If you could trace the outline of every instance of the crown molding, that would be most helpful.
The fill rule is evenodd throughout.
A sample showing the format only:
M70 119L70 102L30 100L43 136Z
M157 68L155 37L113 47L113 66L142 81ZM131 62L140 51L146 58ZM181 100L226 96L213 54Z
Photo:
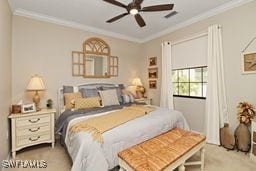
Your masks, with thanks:
M86 31L93 33L99 34L116 38L130 41L132 42L141 43L141 40L121 34L116 33L109 31L108 31L94 27L85 25L79 23L66 20L38 13L22 9L19 8L19 9L14 10L13 14L17 16L21 16L47 22L55 24L64 26L81 30Z
M14 15L26 17L31 18L37 20L48 22L55 24L64 26L77 29L94 33L112 37L138 43L144 43L160 37L173 32L182 28L186 27L190 25L208 18L219 14L234 8L245 4L253 1L255 0L234 0L230 2L211 10L207 12L192 18L181 23L170 27L156 34L154 34L150 36L143 39L139 39L121 34L108 31L94 27L85 25L79 23L66 20L46 15L26 10L22 9L15 9L13 13Z
M238 7L253 1L255 0L234 0L230 2L218 7L208 11L208 12L205 13L192 18L174 26L168 28L156 34L154 34L142 40L143 43L147 42L173 32L186 27L190 25L208 18L219 14L232 9L236 7Z

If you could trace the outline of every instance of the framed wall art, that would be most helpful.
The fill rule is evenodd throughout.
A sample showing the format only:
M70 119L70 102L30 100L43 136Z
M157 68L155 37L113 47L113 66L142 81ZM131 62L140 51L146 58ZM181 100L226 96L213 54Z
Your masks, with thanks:
M149 79L153 79L158 78L158 68L148 68L148 77Z
M149 88L152 89L157 89L157 81L155 80L149 80Z
M254 53L242 53L242 61L241 59L242 63L242 72L243 74L247 74L256 73L256 52L252 52Z
M156 66L157 64L157 57L150 57L149 60L149 66Z

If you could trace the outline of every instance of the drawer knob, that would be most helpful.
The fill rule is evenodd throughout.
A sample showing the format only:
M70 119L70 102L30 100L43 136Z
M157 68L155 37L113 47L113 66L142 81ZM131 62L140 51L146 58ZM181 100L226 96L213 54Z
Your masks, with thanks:
M29 138L30 141L37 141L40 137L39 135L38 137L33 139L34 138Z
M36 123L41 120L39 119L41 118L37 118L37 120L33 120L29 119L28 121L31 123Z
M30 132L36 132L40 130L40 127L36 128L38 129L29 129Z

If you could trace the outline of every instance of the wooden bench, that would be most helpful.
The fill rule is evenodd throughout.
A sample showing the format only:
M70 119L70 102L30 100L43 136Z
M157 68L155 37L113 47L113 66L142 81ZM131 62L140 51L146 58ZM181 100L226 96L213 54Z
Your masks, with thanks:
M176 128L165 133L146 141L142 143L129 148L118 153L120 171L126 170L129 171L168 171L173 170L178 167L180 171L185 171L185 165L201 165L201 170L204 171L204 154L205 136L195 133ZM201 161L189 162L185 163L185 161L195 154L199 150L201 154Z

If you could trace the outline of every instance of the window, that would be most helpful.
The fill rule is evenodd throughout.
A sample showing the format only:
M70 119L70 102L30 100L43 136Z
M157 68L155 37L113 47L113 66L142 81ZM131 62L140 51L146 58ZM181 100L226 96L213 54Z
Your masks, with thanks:
M174 90L173 94L175 95L173 96L183 97L200 98L205 99L206 95L207 81L207 67L205 66L203 67L198 67L181 69L177 69L172 71L172 79Z

